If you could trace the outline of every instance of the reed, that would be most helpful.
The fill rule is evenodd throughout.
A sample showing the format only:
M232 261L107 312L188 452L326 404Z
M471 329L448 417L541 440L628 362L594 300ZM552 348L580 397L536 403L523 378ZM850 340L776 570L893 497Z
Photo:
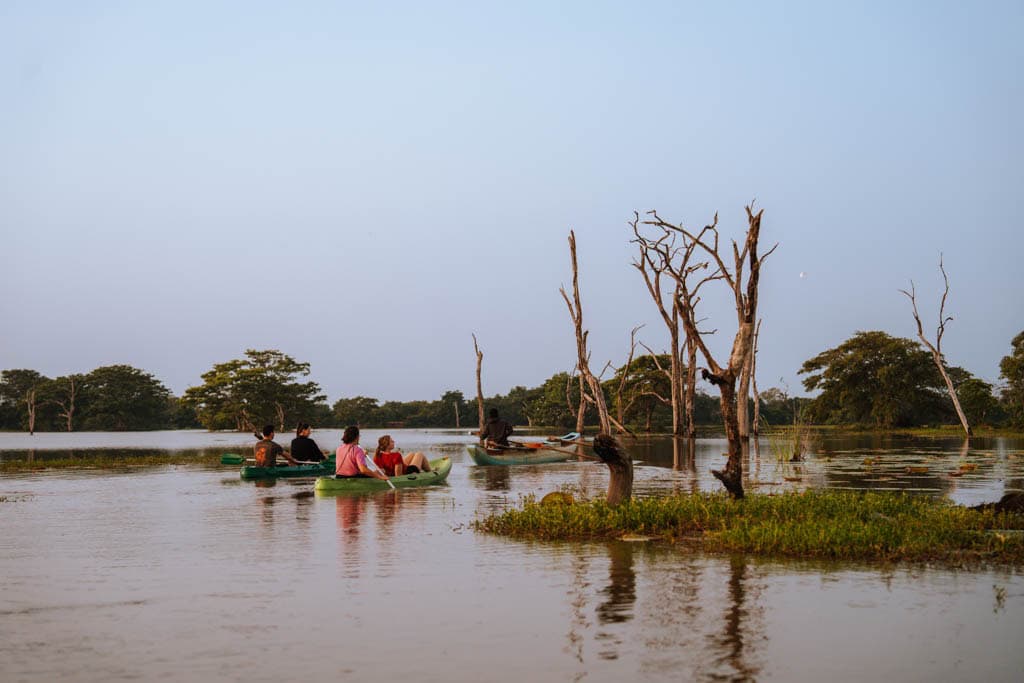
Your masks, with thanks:
M738 501L721 492L635 500L611 509L600 500L571 505L545 506L528 497L519 507L474 522L478 531L519 538L571 540L610 539L634 534L695 546L708 552L738 552L777 557L960 563L977 562L1017 565L1024 563L1024 515L971 510L925 496L885 492L810 491L777 495L750 495Z

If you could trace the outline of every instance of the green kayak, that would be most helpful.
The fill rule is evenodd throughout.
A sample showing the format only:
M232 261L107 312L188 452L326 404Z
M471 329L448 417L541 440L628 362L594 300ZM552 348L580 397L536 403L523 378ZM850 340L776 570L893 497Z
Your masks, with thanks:
M466 445L468 453L477 465L518 465L562 462L570 459L572 455L565 452L547 449L542 446L537 448L523 447L504 449L486 449L476 444Z
M335 469L335 462L333 458L320 463L304 465L290 466L290 465L271 467L243 466L240 471L241 478L245 480L287 477L313 477L333 473Z
M317 493L327 495L350 492L370 492L390 490L388 484L382 480L366 477L358 477L336 478L332 476L321 476L316 480L315 489ZM445 481L452 467L451 458L446 457L430 461L431 472L410 474L388 478L396 488L403 488L425 486L441 483Z

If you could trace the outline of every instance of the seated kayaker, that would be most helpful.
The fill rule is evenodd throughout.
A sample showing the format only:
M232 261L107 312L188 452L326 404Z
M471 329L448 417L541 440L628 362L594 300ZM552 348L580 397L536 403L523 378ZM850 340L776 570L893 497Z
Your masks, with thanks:
M276 467L276 456L281 456L291 465L296 465L298 464L293 457L278 444L273 441L275 434L275 430L273 425L265 425L262 430L262 439L258 441L254 448L255 465L258 467Z
M355 426L347 426L344 431L341 445L336 452L336 478L365 477L381 479L387 479L386 475L372 467L366 453L359 445L359 429Z
M314 440L310 438L311 428L309 424L301 421L296 428L296 436L291 442L291 455L296 461L311 462L320 462L326 459L323 453Z
M489 417L483 428L480 432L479 437L486 447L491 447L496 446L500 447L509 445L508 436L513 433L513 428L509 423L499 418L499 414L496 408L491 408L489 412Z
M395 442L390 435L380 436L373 460L378 467L390 476L397 476L419 472L430 472L430 465L422 452L415 452L407 454L403 454L397 450Z

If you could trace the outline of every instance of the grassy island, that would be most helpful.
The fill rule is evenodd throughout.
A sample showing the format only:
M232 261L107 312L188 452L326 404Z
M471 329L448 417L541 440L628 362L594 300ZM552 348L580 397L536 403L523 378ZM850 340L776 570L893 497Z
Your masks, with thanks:
M201 465L208 466L220 464L221 451L198 453L194 451L152 452L130 450L122 451L111 451L98 449L78 451L74 455L69 454L25 459L21 458L0 462L0 474L35 472L47 470L82 469L112 470L157 467L171 465Z
M543 504L530 497L519 507L475 522L478 531L519 538L554 540L588 540L644 537L683 544L710 552L739 552L774 557L926 562L1024 564L1024 514L974 510L929 497L900 493L812 491L774 495L751 495L738 502L723 492L635 499L614 508L598 500L572 504Z

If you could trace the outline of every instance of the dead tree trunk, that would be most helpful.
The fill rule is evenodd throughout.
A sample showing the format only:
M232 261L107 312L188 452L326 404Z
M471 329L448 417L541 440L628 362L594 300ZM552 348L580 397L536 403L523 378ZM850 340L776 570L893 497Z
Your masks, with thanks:
M602 389L598 380L593 374L589 366L589 353L587 349L587 337L589 333L583 329L582 310L578 282L578 265L574 231L570 231L569 244L573 276L573 297L571 301L563 286L560 291L567 305L570 316L574 324L577 345L578 369L591 393L588 397L581 395L581 405L587 400L593 402L598 413L600 432L611 434L611 427L607 406Z
M760 404L759 393L756 380L756 359L761 321L759 319L755 329L753 345L751 356L751 378L753 393L753 408L752 435L755 441L756 446L759 435L760 413Z
M949 292L949 283L940 254L940 270L943 276L945 288L941 301L939 313L939 321L936 334L936 341L934 345L925 337L921 320L916 305L915 291L913 281L911 281L911 291L899 290L911 300L913 314L917 327L918 337L931 353L934 362L947 387L950 397L965 433L968 438L972 436L972 430L961 407L955 387L945 367L941 350L941 343L946 323L954 319L950 317L945 317L944 308Z
M760 269L765 259L775 250L776 245L761 257L757 256L762 211L754 214L750 205L746 209L748 224L744 246L741 251L736 241L732 241L733 269L728 268L720 252L717 213L712 224L695 234L680 226L674 226L663 221L653 211L654 223L668 230L676 230L684 236L688 253L700 247L718 267L714 272L702 280L692 292L686 288L687 275L700 266L690 266L674 275L685 291L680 295L688 298L681 307L683 324L688 338L693 339L709 367L702 371L702 377L719 388L721 409L728 445L728 460L725 469L712 472L735 498L742 498L744 494L742 480L743 443L740 434L737 400L747 398L737 396L737 382L752 351L757 304ZM723 366L716 361L704 341L695 316L695 306L699 299L693 295L703 282L721 278L730 286L734 295L738 326L728 362ZM749 264L749 271L745 284L743 271Z
M49 401L60 409L57 416L65 418L66 432L73 432L73 418L75 411L75 403L79 386L75 374L64 378L66 384L63 388L63 397Z
M480 350L474 333L472 335L476 357L476 382L478 415L478 431L482 434L485 424L485 420L484 401L482 391L481 373L483 353Z
M737 418L740 438L745 441L748 441L750 436L750 420L748 400L750 393L750 388L753 358L751 353L745 360L740 372L737 385Z
M684 394L684 399L686 419L686 435L691 441L696 438L695 409L696 380L697 372L697 344L687 335L686 339L687 361Z
M631 459L614 437L607 433L600 433L595 438L593 444L594 452L609 469L610 477L606 500L608 505L615 506L627 501L631 498L633 478L633 467Z
M575 432L582 434L585 426L586 401L585 399L586 391L585 382L582 372L577 377L580 396L579 404L577 408L577 415Z
M36 420L37 405L36 398L36 388L32 387L26 391L25 398L24 398L26 405L28 421L28 428L30 435L34 435L34 428Z
M634 219L630 224L636 239L632 241L638 244L639 254L633 265L640 273L669 333L670 341L670 367L668 372L672 413L672 434L677 437L683 433L682 422L682 372L680 366L680 322L677 296L673 296L671 307L665 302L665 293L662 287L662 275L671 269L671 262L679 251L675 246L676 235L664 229L659 239L651 239L642 235L639 227L641 223L638 213L634 212Z

